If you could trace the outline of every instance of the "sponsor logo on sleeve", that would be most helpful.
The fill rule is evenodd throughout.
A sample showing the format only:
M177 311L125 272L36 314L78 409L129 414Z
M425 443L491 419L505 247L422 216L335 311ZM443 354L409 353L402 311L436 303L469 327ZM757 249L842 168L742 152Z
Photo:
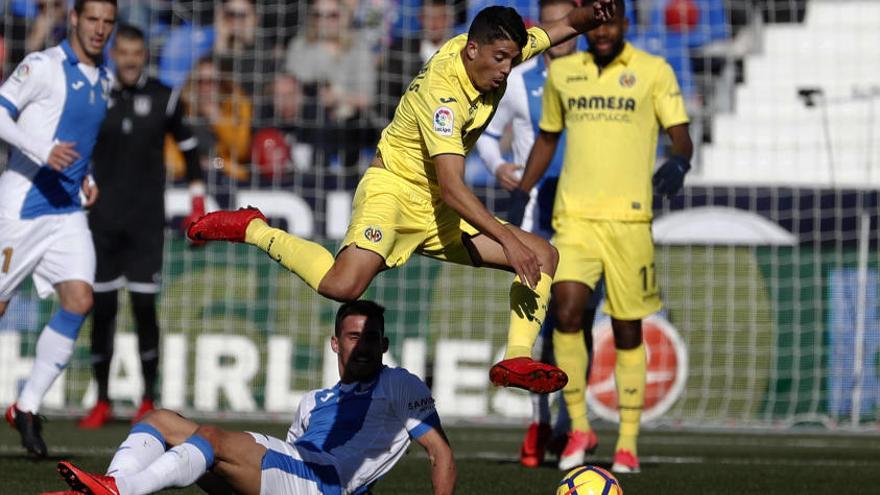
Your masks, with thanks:
M454 113L452 109L443 105L435 111L433 118L433 128L436 133L442 136L452 136L454 124Z

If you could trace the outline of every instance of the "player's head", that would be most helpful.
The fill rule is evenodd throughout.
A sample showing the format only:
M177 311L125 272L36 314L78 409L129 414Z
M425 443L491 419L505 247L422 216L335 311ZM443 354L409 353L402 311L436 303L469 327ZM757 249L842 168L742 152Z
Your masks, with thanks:
M343 382L367 381L373 378L382 369L382 354L388 350L388 340L384 334L384 307L372 301L360 300L344 303L337 311L334 334L331 340L331 347L338 356L339 373Z
M522 50L528 39L528 34L522 19L515 9L509 7L493 6L480 11L472 22L468 32L467 44L463 51L466 70L474 86L481 92L487 92L499 88L506 80L516 59L520 58Z
M124 86L134 86L143 74L147 59L147 51L144 34L140 29L128 24L121 24L117 29L112 47L111 54L116 65L116 73L119 80Z
M99 60L103 50L112 33L115 22L117 7L117 0L76 0L70 15L71 33L70 41L74 51L89 58L93 61Z
M575 0L539 0L539 22L544 25L563 19L573 9L577 6ZM577 37L549 48L546 52L551 58L556 58L570 54L576 50L577 44Z
M629 25L628 20L625 14L625 4L624 0L616 0L616 14L614 18L594 29L587 32L586 35L588 42L588 50L592 54L599 65L606 65L612 61L624 48L624 37Z
M438 44L445 40L451 33L454 22L454 16L452 0L425 0L422 5L420 15L420 19L422 27L422 36L433 43Z

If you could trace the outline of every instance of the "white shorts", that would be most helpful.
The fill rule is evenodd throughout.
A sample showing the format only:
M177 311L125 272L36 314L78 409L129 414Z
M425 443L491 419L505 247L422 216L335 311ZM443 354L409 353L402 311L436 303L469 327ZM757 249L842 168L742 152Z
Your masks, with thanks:
M262 460L262 469L260 495L341 495L342 491L337 470L333 465L315 463L303 460L302 456L295 446L277 438L258 433L248 432L255 440L259 444L265 447L267 451Z
M42 216L34 219L16 219L0 217L0 302L9 301L26 277L32 275L39 297L45 298L51 295L57 283L72 280L82 280L93 286L95 271L95 252L85 212Z

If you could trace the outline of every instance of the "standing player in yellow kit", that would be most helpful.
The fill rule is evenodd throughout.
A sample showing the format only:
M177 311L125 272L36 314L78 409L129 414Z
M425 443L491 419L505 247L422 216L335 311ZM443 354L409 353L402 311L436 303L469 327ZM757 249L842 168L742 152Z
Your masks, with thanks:
M505 358L490 369L490 379L496 385L517 387L543 394L563 388L568 378L557 367L531 360L531 350L544 318L558 259L557 252L546 240L495 219L464 182L465 159L493 115L505 91L507 77L514 66L614 17L614 0L600 0L573 11L561 21L527 30L515 9L495 6L480 11L467 32L446 42L417 75L402 98L391 123L383 130L376 156L356 189L350 226L336 259L322 246L268 226L259 209L213 212L194 223L187 232L193 240L221 240L245 242L259 247L325 297L342 301L358 299L379 272L402 265L414 252L443 261L510 270L517 276L510 290L511 321Z
M636 443L644 397L646 374L646 354L642 342L641 319L661 309L656 280L651 229L653 189L659 194L673 196L681 189L693 150L685 107L675 75L667 61L635 48L623 40L627 27L623 0L617 0L617 17L586 33L590 50L555 60L551 67L543 90L541 130L533 146L519 187L526 195L547 169L563 129L566 133L566 148L553 211L554 243L560 253L560 264L552 287L557 325L552 339L557 364L571 379L562 391L572 423L567 446L560 457L559 469L567 470L584 463L585 453L594 450L598 441L587 420L585 397L588 357L583 338L582 315L593 288L604 272L607 294L606 311L611 315L616 351L615 377L620 411L620 429L612 470L619 473L639 471ZM652 177L660 125L665 129L672 142L671 156ZM510 218L513 224L522 219Z

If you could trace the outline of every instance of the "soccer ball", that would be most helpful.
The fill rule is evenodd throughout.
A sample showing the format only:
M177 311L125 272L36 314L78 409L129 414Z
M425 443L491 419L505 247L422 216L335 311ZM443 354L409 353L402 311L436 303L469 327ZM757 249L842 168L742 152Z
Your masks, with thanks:
M611 473L604 469L594 466L580 466L569 471L560 482L557 490L556 495L623 495L623 491L618 481Z

